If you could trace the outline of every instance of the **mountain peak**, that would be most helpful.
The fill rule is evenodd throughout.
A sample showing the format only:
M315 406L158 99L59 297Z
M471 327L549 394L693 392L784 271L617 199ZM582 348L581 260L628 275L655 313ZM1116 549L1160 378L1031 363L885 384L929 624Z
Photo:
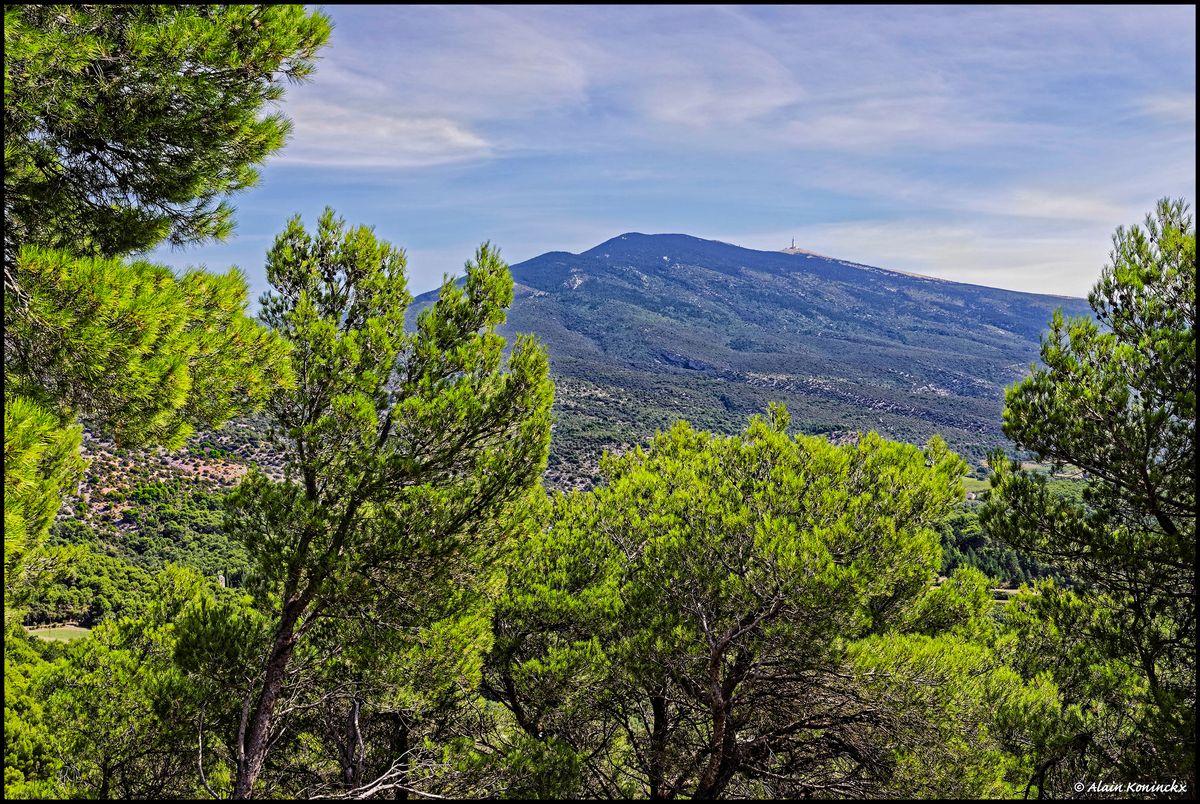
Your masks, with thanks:
M593 256L603 254L623 254L632 251L640 252L647 248L674 247L691 249L718 246L734 248L738 247L721 241L709 240L682 233L663 233L649 234L638 232L627 232L616 236L582 253L581 255Z
M552 452L551 465L558 478L592 476L595 471L580 469L616 439L639 440L680 417L717 430L732 431L771 401L785 402L805 431L870 430L922 444L936 431L961 453L978 459L1004 440L999 426L1004 390L1038 354L1040 334L1058 306L1068 315L1087 313L1087 302L930 279L818 255L792 245L783 250L756 250L682 234L626 232L580 254L552 252L510 266L518 290L500 334L535 333L547 347L557 388L562 438ZM435 292L418 298L414 307L434 301Z

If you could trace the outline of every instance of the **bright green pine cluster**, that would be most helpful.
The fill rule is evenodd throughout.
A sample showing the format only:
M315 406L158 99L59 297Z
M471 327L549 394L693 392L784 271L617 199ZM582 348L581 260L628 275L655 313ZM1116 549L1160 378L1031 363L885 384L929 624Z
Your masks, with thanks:
M57 563L51 555L35 561L37 550L61 505L63 496L78 482L84 463L79 453L82 429L79 425L64 427L59 418L24 397L10 397L6 393L4 419L4 566L5 624L10 623L46 574Z
M237 411L260 406L276 385L289 381L286 373L276 368L286 356L286 344L246 316L246 282L236 269L222 277L195 269L177 278L169 269L146 262L97 257L78 257L67 252L26 247L18 253L16 268L22 293L9 307L5 362L7 394L26 398L67 421L79 416L98 429L111 434L119 446L138 446L150 443L177 449L197 427L216 427Z

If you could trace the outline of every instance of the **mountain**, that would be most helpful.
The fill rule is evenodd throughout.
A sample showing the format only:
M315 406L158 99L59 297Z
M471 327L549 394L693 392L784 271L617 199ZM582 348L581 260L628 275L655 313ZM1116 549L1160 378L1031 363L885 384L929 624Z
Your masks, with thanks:
M923 277L826 257L793 247L781 252L760 251L679 234L625 233L583 253L551 252L511 267L516 291L503 333L532 332L547 346L557 390L550 482L577 486L590 477L601 450L637 442L680 417L707 429L735 431L771 400L786 402L797 430L840 437L872 429L890 437L920 443L938 432L963 455L978 462L990 447L1006 442L999 428L1004 388L1019 378L1037 358L1039 338L1058 306L1068 315L1091 315L1084 299L1017 292ZM411 313L436 299L436 291L416 298Z

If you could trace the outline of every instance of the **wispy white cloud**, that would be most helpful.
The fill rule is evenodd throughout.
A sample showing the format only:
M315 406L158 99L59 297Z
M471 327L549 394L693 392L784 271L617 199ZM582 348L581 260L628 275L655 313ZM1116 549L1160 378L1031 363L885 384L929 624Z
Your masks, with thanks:
M926 153L957 148L1017 142L1044 144L1060 140L1063 136L1061 129L1051 124L991 119L974 113L948 96L918 96L896 98L873 98L845 103L829 103L806 114L799 115L778 130L780 141L798 148L812 148L860 154L865 151L877 155L902 149Z
M293 142L282 157L289 163L333 167L378 167L401 168L422 167L487 157L492 153L492 145L460 123L446 118L406 117L403 111L368 111L316 100L304 100L292 107L294 122Z
M410 247L422 282L435 284L442 271L457 272L479 239L492 238L516 261L550 249L582 250L622 231L680 231L758 247L779 247L795 235L813 250L892 268L1025 289L1080 294L1095 280L1114 226L1139 221L1159 196L1195 195L1195 9L1190 7L1072 6L865 7L664 6L328 7L336 27L312 82L290 89L281 109L294 121L294 136L256 190L237 199L247 245L279 208L317 210L326 203Z
M1194 92L1188 93L1155 94L1142 98L1137 104L1137 108L1141 113L1169 123L1175 123L1195 127L1196 119L1196 97Z
M1121 222L1130 212L1129 206L1106 198L1099 194L1077 194L1050 191L1040 188L1015 188L1005 191L998 197L983 196L971 200L968 207L996 215L1005 215L1054 221L1076 221L1088 223Z
M315 84L295 90L296 150L306 150L310 138L331 159L338 148L337 127L304 123L303 117L337 111L336 118L351 127L360 116L366 129L379 126L379 114L393 115L423 143L410 158L380 157L382 166L417 164L425 153L434 164L461 149L467 133L490 148L470 147L473 157L560 150L572 144L582 152L604 143L672 142L731 152L761 147L857 153L910 149L924 153L997 144L1069 147L1077 142L1058 83L1094 82L1138 68L1122 36L1152 37L1159 47L1178 42L1124 10L1048 8L878 9L849 13L833 9L688 8L407 7L331 10L338 25ZM1179 94L1145 99L1145 112L1179 116L1188 112ZM363 165L363 155L333 162ZM424 141L441 137L446 147L434 148ZM312 109L302 102L317 97L323 104Z
M485 131L486 126L510 120L524 120L583 102L585 76L564 45L500 8L404 8L390 9L330 9L336 25L332 43L323 54L316 81L291 89L284 109L295 125L293 140L282 158L296 164L347 167L414 168L495 156L503 138Z

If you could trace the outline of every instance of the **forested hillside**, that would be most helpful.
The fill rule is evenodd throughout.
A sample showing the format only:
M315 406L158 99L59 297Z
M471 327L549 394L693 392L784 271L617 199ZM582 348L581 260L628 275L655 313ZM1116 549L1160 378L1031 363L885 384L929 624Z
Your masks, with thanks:
M1120 228L1084 309L1078 302L929 280L808 255L754 252L686 237L627 235L582 255L550 254L510 269L490 242L477 247L463 278L414 305L407 254L363 222L293 215L262 256L269 290L252 316L242 272L177 271L144 258L157 243L196 244L229 234L235 195L288 139L284 84L309 80L333 29L326 13L295 6L13 6L5 10L5 798L18 799L372 799L1073 798L1113 793L1188 798L1195 788L1195 225L1185 200L1162 199L1142 224Z
M799 431L839 436L873 430L893 438L921 444L936 432L975 464L1005 440L998 424L1004 387L1023 375L1037 355L1038 337L1055 308L1071 316L1090 313L1085 300L1022 293L919 277L811 254L758 251L688 236L628 233L580 254L552 252L513 266L514 303L502 333L532 332L548 346L558 394L550 477L572 487L588 483L601 452L640 441L681 418L728 433L772 400L786 402ZM416 299L415 311L437 297L432 292Z

